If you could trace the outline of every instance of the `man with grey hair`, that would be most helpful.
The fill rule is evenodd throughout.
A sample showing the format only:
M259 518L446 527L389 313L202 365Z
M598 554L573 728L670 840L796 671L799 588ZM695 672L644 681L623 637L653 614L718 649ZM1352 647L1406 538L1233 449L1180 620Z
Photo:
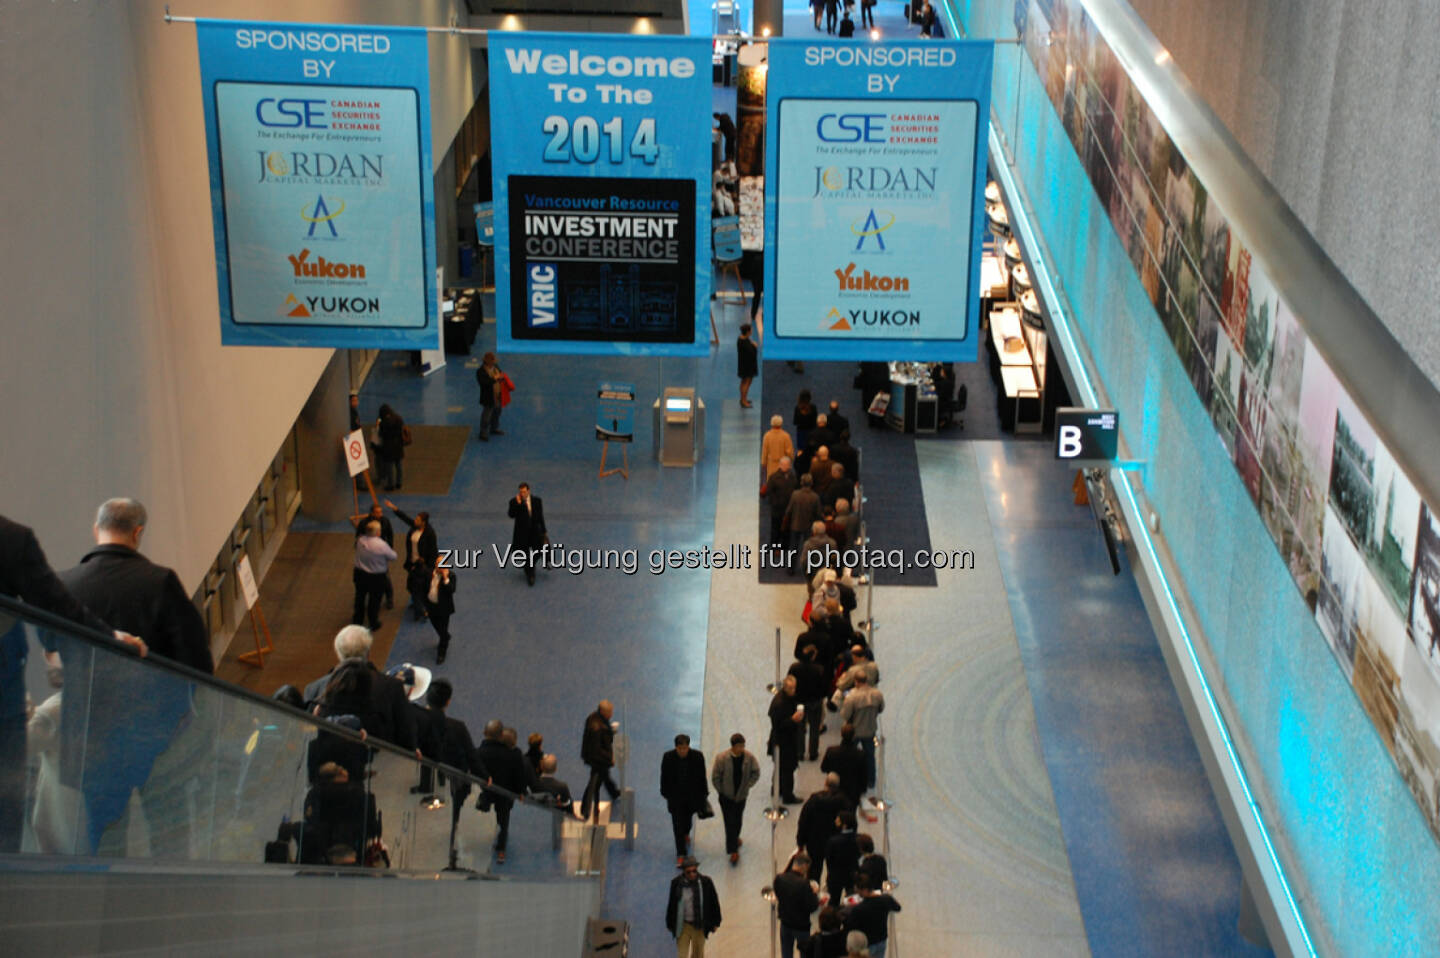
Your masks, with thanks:
M81 846L88 854L127 855L131 796L138 790L147 828L150 853L157 858L190 857L190 801L186 792L198 778L190 753L204 738L205 713L192 705L189 682L165 669L140 669L109 656L69 655L62 645L67 688L87 690L84 695L62 697L62 733L78 743L83 735L84 748L62 750L61 782L80 788L89 820ZM130 498L115 498L101 504L93 526L96 547L59 577L73 597L112 627L143 637L151 653L203 672L214 672L206 625L174 571L151 562L138 552L148 519L144 506ZM86 756L83 769L77 766L80 755Z
M333 642L337 661L335 669L306 685L304 696L307 704L319 704L323 715L356 715L367 733L405 749L415 751L416 757L420 757L416 719L403 684L375 667L369 660L373 637L369 630L357 625L350 625L339 630Z
M572 794L569 785L557 777L558 767L558 758L552 753L545 753L541 758L538 777L534 790L536 796L545 799L567 813L571 817L576 817Z
M813 479L809 472L799 474L799 487L792 493L782 518L782 529L793 536L792 542L797 543L806 535L816 521L823 520L820 498L813 488ZM790 571L793 575L797 568L792 564ZM797 555L797 562L803 561Z
M782 458L793 457L795 450L790 434L785 430L783 417L777 414L771 417L770 428L762 438L762 477L766 478L779 467Z
M776 464L776 468L767 474L762 492L768 503L770 515L770 530L768 544L772 549L781 549L785 547L784 518L792 496L799 484L799 478L794 470L791 455L785 455L780 457Z
M372 632L380 627L379 615L380 603L387 590L389 563L397 559L397 554L381 537L381 527L378 521L371 519L365 525L363 535L356 539L354 565L352 576L355 591L351 623L359 625L367 619Z
M870 685L868 671L862 670L855 673L853 677L854 687L842 704L840 712L843 721L854 726L855 736L866 758L866 788L873 788L876 782L875 737L878 726L878 717L885 705L883 693Z
M207 673L214 671L206 624L174 571L151 562L138 552L147 521L146 509L138 501L126 498L113 498L101 504L92 530L97 545L81 559L80 564L60 574L60 579L79 602L112 627L142 637L152 653Z
M484 791L477 802L479 809L493 808L496 816L497 832L494 847L496 864L505 864L511 808L515 798L525 795L527 777L522 752L505 741L505 728L500 720L491 720L484 728L482 743L477 751L477 756L488 772L491 784L506 791Z
M822 568L833 567L838 564L838 551L835 540L828 535L824 521L818 520L812 523L810 537L806 539L800 551L804 574L809 577Z

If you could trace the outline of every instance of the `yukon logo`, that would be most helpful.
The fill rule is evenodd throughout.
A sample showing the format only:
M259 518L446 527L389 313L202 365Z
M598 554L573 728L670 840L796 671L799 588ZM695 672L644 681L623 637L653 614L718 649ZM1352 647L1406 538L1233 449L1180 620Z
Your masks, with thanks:
M291 292L286 298L281 308L281 312L286 316L298 318L306 318L311 316L311 314L304 304Z
M315 278L348 280L357 280L366 278L366 267L362 264L351 264L330 262L322 256L313 261L308 261L311 252L308 248L302 250L299 256L292 254L287 257L292 267L296 278Z
M342 297L308 296L302 300L291 292L285 299L279 311L288 317L305 318L320 315L351 314L367 315L380 312L380 297Z
M881 292L910 291L910 282L908 277L899 277L877 276L866 269L859 275L855 275L856 263L850 262L844 270L836 268L834 272L839 284L839 292L859 291L864 292Z
M843 311L836 307L832 307L820 322L821 328L829 331L848 332L860 327L888 327L919 326L921 321L920 310L880 310L852 309Z

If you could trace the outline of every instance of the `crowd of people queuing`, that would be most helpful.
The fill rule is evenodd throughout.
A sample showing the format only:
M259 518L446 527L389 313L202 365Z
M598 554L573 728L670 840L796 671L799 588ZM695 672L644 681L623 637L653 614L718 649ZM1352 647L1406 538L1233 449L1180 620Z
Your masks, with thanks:
M889 879L885 859L876 853L874 837L857 829L861 822L874 823L878 718L885 705L880 675L865 629L854 622L859 581L852 570L838 566L844 550L861 545L860 451L851 443L850 423L834 400L822 411L808 390L801 390L792 415L793 438L780 414L772 416L761 443L761 491L770 512L768 547L791 550L790 574L804 577L803 629L792 646L792 663L770 702L767 748L774 761L779 802L800 805L795 852L772 885L779 921L782 956L885 955L889 916L901 907L884 889ZM819 762L825 786L803 799L794 792L795 776L801 762ZM827 720L840 723L840 741L820 753L821 734L828 730Z

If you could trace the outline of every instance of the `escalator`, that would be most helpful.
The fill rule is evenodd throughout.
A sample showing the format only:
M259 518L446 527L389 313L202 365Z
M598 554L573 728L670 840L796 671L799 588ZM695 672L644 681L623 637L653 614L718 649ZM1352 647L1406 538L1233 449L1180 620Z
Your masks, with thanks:
M199 953L212 954L372 953L393 945L439 954L579 956L603 886L605 836L552 806L499 788L295 708L265 699L157 657L143 659L102 635L0 595L0 938L9 954ZM477 801L491 808L512 801L506 861L495 860L496 814L477 810Z

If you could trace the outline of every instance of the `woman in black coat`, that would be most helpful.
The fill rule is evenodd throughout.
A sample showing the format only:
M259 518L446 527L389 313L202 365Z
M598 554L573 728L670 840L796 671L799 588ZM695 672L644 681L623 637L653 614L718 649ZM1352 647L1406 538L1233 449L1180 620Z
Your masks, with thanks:
M444 664L450 639L448 623L454 612L454 595L456 587L456 578L447 565L438 564L431 574L425 601L429 619L439 638L436 660L437 664Z
M740 380L740 404L742 408L749 408L753 405L748 399L748 391L753 380L758 374L758 352L755 342L750 339L751 325L745 324L740 327L740 336L737 341L737 374Z
M807 389L800 391L792 416L792 422L796 431L796 444L797 456L794 464L798 474L807 471L809 463L808 442L810 432L816 428L818 411L812 400L812 393Z
M377 425L378 442L375 447L384 490L391 491L401 488L403 477L402 463L403 457L405 425L403 419L386 403L380 407Z
M418 512L413 519L387 499L384 504L411 529L405 537L405 554L404 567L407 572L407 590L411 597L416 620L426 615L426 595L430 588L431 573L435 569L438 559L438 537L430 522L430 514L426 511Z

